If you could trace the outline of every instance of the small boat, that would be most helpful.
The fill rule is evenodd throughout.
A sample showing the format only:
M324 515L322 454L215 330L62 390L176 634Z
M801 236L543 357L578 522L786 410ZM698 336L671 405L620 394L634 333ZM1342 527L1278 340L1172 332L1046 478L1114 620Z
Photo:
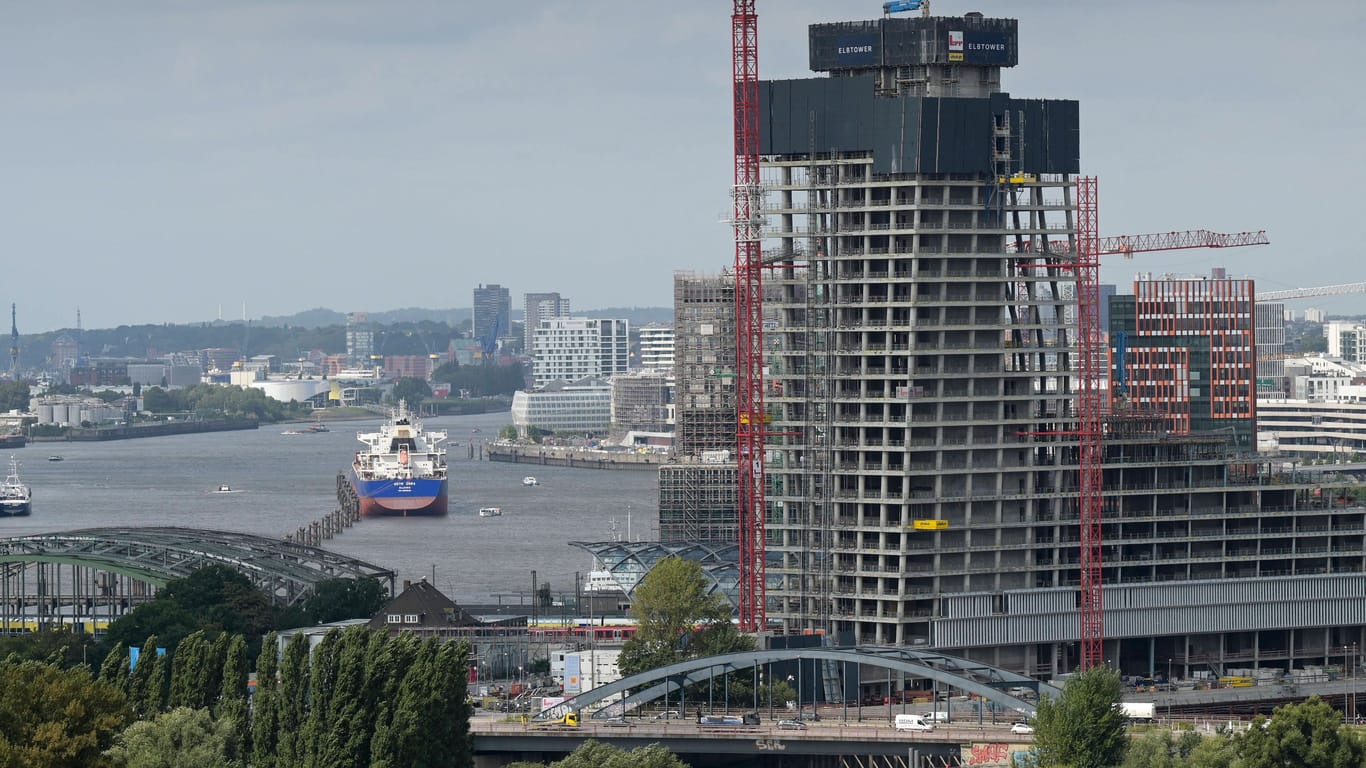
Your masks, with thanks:
M479 509L478 514L481 517L497 517L502 515L502 511L500 507L484 507Z
M221 484L214 490L209 493L222 494L233 494L242 492L238 489L234 489L228 484Z
M50 462L59 462L64 460L62 456L58 455L51 455L46 459Z
M527 487L540 485L537 479L533 476L527 476L522 479L522 484Z

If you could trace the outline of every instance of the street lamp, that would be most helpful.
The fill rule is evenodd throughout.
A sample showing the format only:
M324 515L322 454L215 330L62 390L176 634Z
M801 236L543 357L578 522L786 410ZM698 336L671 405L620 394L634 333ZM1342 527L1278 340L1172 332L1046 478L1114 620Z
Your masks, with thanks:
M800 687L796 687L796 692L797 716L799 719L801 715L801 704L800 700L801 694ZM790 673L787 677L787 682L789 687L793 687L795 678Z

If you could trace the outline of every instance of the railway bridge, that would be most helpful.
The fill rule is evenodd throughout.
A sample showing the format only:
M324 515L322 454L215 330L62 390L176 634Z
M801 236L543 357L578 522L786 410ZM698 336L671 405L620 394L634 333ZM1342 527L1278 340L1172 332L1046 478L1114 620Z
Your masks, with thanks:
M208 565L224 565L242 573L279 605L293 605L303 600L320 581L341 578L377 578L386 582L392 595L395 575L392 571L313 546L236 532L175 527L114 527L0 538L0 633L65 624L79 631L93 632L130 609L153 598L158 587Z

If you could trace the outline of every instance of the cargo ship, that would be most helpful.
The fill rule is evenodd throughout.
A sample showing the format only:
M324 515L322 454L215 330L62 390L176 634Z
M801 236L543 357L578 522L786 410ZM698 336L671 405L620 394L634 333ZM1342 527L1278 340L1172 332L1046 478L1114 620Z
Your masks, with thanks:
M441 444L448 438L445 431L425 431L420 421L410 413L405 402L401 401L377 432L360 432L356 437L366 446L355 454L350 480L357 496L360 514L364 516L439 516L447 514L447 473L446 450Z
M11 457L9 473L4 482L0 484L0 516L26 516L30 514L31 508L31 489L18 478L18 461Z

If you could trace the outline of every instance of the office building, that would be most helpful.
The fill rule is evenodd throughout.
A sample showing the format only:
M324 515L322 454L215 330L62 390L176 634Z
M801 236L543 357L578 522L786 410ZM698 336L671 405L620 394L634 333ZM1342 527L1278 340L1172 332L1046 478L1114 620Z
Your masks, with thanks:
M1287 390L1285 376L1286 308L1282 302L1256 302L1255 307L1256 378L1256 395L1258 399L1284 397Z
M1353 362L1366 362L1366 325L1351 321L1331 321L1324 324L1324 333L1327 343L1327 352L1330 357L1334 357Z
M511 334L511 306L509 290L497 284L480 285L473 290L473 307L472 334L475 339L479 340L487 354L492 354L498 342Z
M513 424L521 437L528 437L531 427L548 432L564 432L576 434L605 434L611 426L612 410L611 406L612 388L606 380L598 378L588 378L572 382L556 380L535 391L519 391L514 394L511 409Z
M366 312L354 312L347 315L345 334L347 356L352 366L362 367L371 365L371 358L375 353L375 332Z
M1110 329L1113 366L1119 366L1118 340L1121 333L1128 339L1125 357L1128 402L1138 409L1160 413L1168 430L1176 434L1230 429L1240 447L1251 450L1255 438L1256 390L1254 359L1254 285L1252 279L1153 277L1141 276L1134 281L1134 294L1111 298ZM1112 375L1112 381L1119 381L1117 369Z
M619 319L587 318L553 318L541 321L536 330L532 349L535 386L539 388L555 381L575 381L585 378L604 378L629 371L629 321Z
M524 298L525 311L524 318L524 351L529 355L533 348L535 332L541 321L571 315L570 300L561 296L558 292L541 292L537 293L525 293Z

